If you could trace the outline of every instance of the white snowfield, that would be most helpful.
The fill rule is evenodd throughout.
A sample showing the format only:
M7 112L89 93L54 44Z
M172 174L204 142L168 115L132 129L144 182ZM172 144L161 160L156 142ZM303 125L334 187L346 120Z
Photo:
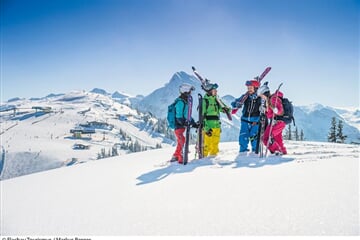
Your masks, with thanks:
M359 235L359 146L353 145L307 142L286 142L290 154L282 157L268 157L265 161L253 156L238 156L238 144L234 142L220 143L221 153L214 159L193 160L186 166L176 164L161 166L171 155L174 148L160 149L125 155L71 166L1 181L1 235L166 235L355 235ZM194 156L194 147L191 146L191 160Z
M90 92L80 91L75 91L64 95L38 100L19 100L11 103L19 105L16 115L11 111L5 112L0 112L0 152L5 154L0 159L0 165L4 161L4 171L0 166L0 179L6 179L31 173L60 167L67 164L73 159L82 162L95 160L103 148L107 153L116 143L119 155L128 154L128 150L120 149L119 144L128 142L124 136L119 135L122 130L132 142L136 141L144 147L153 148L158 144L165 148L171 145L172 141L153 131L151 126L142 119L144 115L125 105L117 102L107 96ZM92 135L84 134L81 139L74 138L70 130L78 128L80 124L85 124L94 121L110 124L113 129L106 129L96 128L96 132ZM52 113L37 112L32 107L52 107ZM90 148L83 150L73 149L74 144L82 144ZM155 122L158 120L150 117L150 120Z

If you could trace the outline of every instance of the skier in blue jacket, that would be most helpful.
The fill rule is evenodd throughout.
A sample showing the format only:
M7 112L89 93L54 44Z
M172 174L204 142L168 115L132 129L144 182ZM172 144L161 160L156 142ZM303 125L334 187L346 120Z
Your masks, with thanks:
M252 152L256 152L258 130L259 126L260 112L261 98L257 96L256 92L259 87L259 82L256 80L250 80L245 82L248 89L248 92L240 97L234 100L231 104L233 108L239 108L243 107L241 119L241 124L239 137L240 153L245 153L250 151L248 147L250 141L251 147ZM242 107L241 102L244 97L247 97Z

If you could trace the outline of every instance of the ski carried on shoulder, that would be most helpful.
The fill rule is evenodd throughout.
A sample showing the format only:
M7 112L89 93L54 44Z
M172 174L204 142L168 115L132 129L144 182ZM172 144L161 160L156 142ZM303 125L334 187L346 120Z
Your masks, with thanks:
M195 67L193 66L192 65L192 69L195 75L200 81L202 85L202 88L205 92L205 86L208 84L210 84L210 81L208 79L204 78L197 72ZM232 118L231 114L230 109L228 109L222 101L216 95L216 100L221 108L222 108L223 112L227 115L227 117L231 122Z
M223 111L227 116L227 117L231 122L232 120L232 116L229 108L227 107L226 106L222 101L222 100L217 97L219 96L216 96L216 100Z
M260 76L254 77L254 79L258 81L260 84L261 82L268 73L270 72L271 68L272 67L267 67ZM247 92L246 94L243 95L242 99L240 99L240 105L243 105L248 97L249 96ZM233 108L231 112L232 114L236 114L239 108Z

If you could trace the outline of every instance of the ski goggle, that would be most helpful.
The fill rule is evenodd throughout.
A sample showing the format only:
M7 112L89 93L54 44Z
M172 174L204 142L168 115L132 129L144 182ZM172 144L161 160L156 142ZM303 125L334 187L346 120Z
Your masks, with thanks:
M209 89L209 90L216 89L218 88L218 84L214 83L215 84L210 84Z

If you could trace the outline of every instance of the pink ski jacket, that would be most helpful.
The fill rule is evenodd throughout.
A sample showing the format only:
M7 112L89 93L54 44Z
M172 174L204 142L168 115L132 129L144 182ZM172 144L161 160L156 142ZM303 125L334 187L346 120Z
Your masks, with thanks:
M267 108L266 115L268 119L272 118L276 116L280 116L283 115L284 111L281 98L283 97L283 93L279 91L277 91L272 95L271 96L269 101L269 105L271 105ZM277 113L275 114L273 109L277 108Z

